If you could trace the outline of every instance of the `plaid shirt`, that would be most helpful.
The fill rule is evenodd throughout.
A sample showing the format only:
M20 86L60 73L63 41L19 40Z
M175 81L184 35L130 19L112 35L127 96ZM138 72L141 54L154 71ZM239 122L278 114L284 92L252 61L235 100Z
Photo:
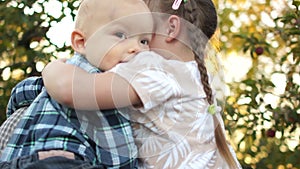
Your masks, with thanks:
M94 111L78 111L61 105L49 96L45 89L41 77L32 77L22 81L14 88L9 102L7 116L9 116L19 108L30 105L27 110L23 114L7 145L2 153L1 161L8 161L20 156L30 155L35 152L43 150L52 150L56 149L65 150L87 158L94 164L102 164L109 168L137 168L137 149L135 145L130 124L127 117L122 116L118 110ZM100 71L88 63L86 59L79 55L75 55L68 62L82 68L91 73L99 73Z

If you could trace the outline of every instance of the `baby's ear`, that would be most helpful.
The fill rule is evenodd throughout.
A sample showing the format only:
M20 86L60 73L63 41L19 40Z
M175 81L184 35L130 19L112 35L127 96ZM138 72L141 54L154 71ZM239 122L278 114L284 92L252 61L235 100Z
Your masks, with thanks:
M179 17L175 15L171 15L168 19L168 37L166 38L166 42L170 42L175 39L179 39L178 38L180 32L181 26L180 18Z
M85 55L85 37L82 32L78 31L79 30L74 30L71 35L71 39L72 47L74 50L75 51L80 54Z

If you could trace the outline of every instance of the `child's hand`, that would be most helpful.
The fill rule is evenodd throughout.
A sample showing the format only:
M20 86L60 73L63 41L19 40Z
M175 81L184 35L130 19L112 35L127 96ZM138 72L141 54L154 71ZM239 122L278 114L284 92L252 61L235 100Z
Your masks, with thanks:
M62 58L58 59L52 62L57 62L55 61L59 62L63 62L64 63L68 60L65 58Z
M56 59L58 60L53 61L46 65L47 66L43 69L42 74L43 79L45 86L48 85L48 82L55 81L56 81L57 78L59 78L58 76L60 73L61 72L67 69L66 59Z
M110 109L118 107L123 107L133 105L139 105L141 102L137 94L131 85L124 79L120 76L113 74L115 73L109 72L91 74L87 72L80 68L73 65L64 63L63 60L57 60L48 64L44 69L42 73L44 84L47 90L48 94L58 102L72 108L83 110L89 110Z
M72 106L72 76L74 71L76 67L72 65L68 64L65 63L67 59L59 59L49 63L44 69L42 72L42 76L44 83L45 86L49 95L59 102L59 103L64 104L68 106Z
M46 88L49 95L59 103L73 108L84 110L87 109L96 110L100 109L96 101L95 94L95 85L94 78L95 74L90 74L82 69L76 66L70 64L66 64L64 59L60 59L52 62L47 65L44 69L42 73L42 77Z

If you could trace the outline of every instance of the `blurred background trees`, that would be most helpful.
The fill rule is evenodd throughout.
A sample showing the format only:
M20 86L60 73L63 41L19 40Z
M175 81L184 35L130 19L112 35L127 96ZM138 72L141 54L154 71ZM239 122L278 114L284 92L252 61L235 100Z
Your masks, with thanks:
M214 0L219 14L219 44L225 71L225 78L229 91L227 95L225 110L225 124L238 157L244 168L276 168L280 169L289 168L300 168L300 149L299 144L300 126L300 96L299 92L300 78L300 0ZM27 77L39 75L45 64L58 57L66 57L72 54L69 44L65 40L70 37L68 29L72 29L72 24L70 20L74 19L79 2L74 0L63 1L51 0L10 0L6 1L0 0L0 115L0 124L5 118L6 106L12 87L21 80Z
M241 0L237 1L223 0L218 0L218 13L220 14L221 50L224 58L225 68L231 66L235 72L239 72L239 74L233 75L231 79L227 79L230 91L226 106L226 126L237 149L237 155L243 165L255 168L300 168L300 154L299 139L300 131L299 127L300 119L300 96L299 92L300 78L300 67L299 63L300 51L300 1L266 0Z
M2 122L5 118L6 107L12 87L18 82L23 79L30 76L39 76L41 71L46 63L50 61L51 58L56 58L59 52L68 52L69 46L62 44L59 46L49 38L49 33L55 33L58 38L61 36L68 37L67 33L63 35L61 32L65 32L66 27L61 27L60 30L52 30L59 22L68 17L74 17L73 9L78 6L78 2L49 0L50 1L38 0L39 1L31 0L0 0L0 79L0 94L1 98L0 105L0 121Z

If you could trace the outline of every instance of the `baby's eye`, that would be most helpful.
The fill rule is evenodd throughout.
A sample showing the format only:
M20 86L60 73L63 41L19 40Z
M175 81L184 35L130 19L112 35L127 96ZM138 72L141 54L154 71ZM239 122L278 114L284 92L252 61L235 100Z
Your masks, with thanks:
M126 35L124 34L126 33L120 32L116 32L115 35L116 36L121 39L127 39Z
M140 41L143 45L149 45L149 40L145 39Z

